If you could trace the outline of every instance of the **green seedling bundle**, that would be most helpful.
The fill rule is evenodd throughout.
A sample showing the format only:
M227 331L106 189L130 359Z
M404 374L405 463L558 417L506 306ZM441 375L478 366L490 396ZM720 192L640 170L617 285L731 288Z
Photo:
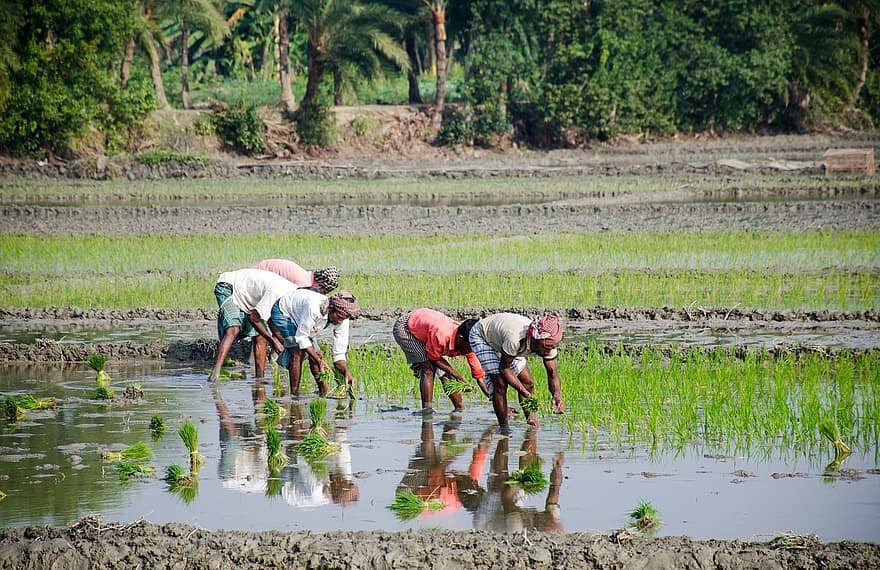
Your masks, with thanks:
M102 455L103 461L107 462L127 460L133 462L140 462L147 461L151 458L152 453L149 447L146 443L140 442L117 452L105 451Z
M525 463L522 469L518 470L511 474L509 479L505 484L519 486L528 494L534 494L543 491L549 482L541 469L540 459L534 458Z
M316 398L309 403L309 413L312 427L309 432L296 446L296 452L310 462L319 461L328 455L339 451L341 447L338 443L330 442L326 438L327 431L324 427L324 419L326 412L326 400L323 398Z
M280 406L276 400L268 397L259 410L264 414L266 421L274 423L286 414L286 410Z
M537 413L539 409L539 402L537 398L533 396L529 396L522 400L521 405L523 412L530 413Z
M54 409L57 405L54 398L42 399L37 399L33 396L29 394L23 394L16 397L7 395L4 399L4 409L6 417L10 420L15 421L20 419L30 410Z
M852 453L851 449L842 439L839 427L836 421L829 419L824 419L819 421L818 427L820 434L832 443L835 455L834 462L839 463Z
M181 438L189 452L190 466L192 472L197 472L200 467L204 464L204 459L198 450L198 432L196 427L190 420L186 420L178 429L178 434Z
M458 393L471 392L474 388L466 382L450 378L450 379L443 378L441 381L442 386L446 394L450 395Z
M171 464L166 467L165 475L162 479L167 483L169 491L178 495L184 503L190 503L197 497L198 491L198 480L195 472L190 471L188 474L183 467L178 464Z
M641 501L638 506L629 513L632 525L643 532L649 532L657 527L661 522L658 511L650 501Z
M276 473L288 463L289 458L281 449L281 439L277 430L273 427L268 427L265 431L266 442L268 453L268 466L271 473Z
M116 469L120 480L127 481L134 476L139 475L149 476L154 475L156 471L155 467L136 461L122 460L117 464Z
M396 494L394 502L387 507L401 520L410 520L416 518L426 511L437 511L442 510L445 506L443 502L438 499L432 499L424 500L416 495L411 491L404 491Z
M159 438L163 435L167 428L167 424L163 418L157 414L152 415L150 420L149 427L154 437L155 438Z

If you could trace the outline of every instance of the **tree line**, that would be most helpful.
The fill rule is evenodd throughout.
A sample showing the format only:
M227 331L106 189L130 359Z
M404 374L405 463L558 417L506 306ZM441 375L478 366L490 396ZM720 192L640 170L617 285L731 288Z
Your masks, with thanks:
M353 85L406 77L408 103L431 105L433 134L438 142L492 145L509 138L538 146L567 146L624 135L651 137L685 132L792 131L832 128L871 129L880 118L880 51L875 40L880 22L879 0L763 0L267 0L0 0L0 152L17 156L66 153L89 137L99 137L108 151L124 149L139 132L152 109L191 108L191 81L196 81L277 82L277 99L292 120L302 124L301 136L320 143L330 106L340 104ZM453 101L447 101L447 80L452 70L460 70ZM291 85L294 77L305 78L304 94L297 100Z

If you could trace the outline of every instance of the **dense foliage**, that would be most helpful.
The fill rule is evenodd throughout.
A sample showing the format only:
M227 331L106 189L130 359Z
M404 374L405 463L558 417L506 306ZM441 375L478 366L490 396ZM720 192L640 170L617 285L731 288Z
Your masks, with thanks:
M151 109L210 104L232 85L266 104L265 84L276 84L273 105L283 104L299 122L297 133L308 144L327 144L332 138L326 118L329 105L382 102L435 102L445 118L444 129L436 131L439 143L493 145L512 139L543 146L571 145L623 135L654 136L682 132L872 128L880 119L880 13L873 0L765 0L628 0L261 0L251 3L219 0L0 0L0 152L14 155L63 154L85 144L107 153L119 150L141 135L141 125ZM234 144L242 149L256 143L257 130L245 114L236 121L251 142ZM394 86L398 80L409 84L395 96L377 95L377 85ZM445 100L455 105L442 112Z

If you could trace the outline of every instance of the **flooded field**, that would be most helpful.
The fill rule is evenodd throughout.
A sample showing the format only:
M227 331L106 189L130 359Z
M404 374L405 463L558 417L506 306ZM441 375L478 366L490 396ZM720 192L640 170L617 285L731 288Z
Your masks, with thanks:
M286 414L276 423L290 461L275 478L269 475L261 406L274 386L249 379L224 381L214 388L205 382L206 368L153 363L113 365L113 385L119 398L107 404L93 399L95 373L83 364L0 366L0 389L5 394L25 392L58 400L57 410L31 411L19 422L6 421L0 434L0 489L9 495L0 505L0 526L63 525L89 513L100 513L109 521L181 522L208 529L267 530L397 530L423 528L608 532L630 524L628 513L645 500L656 506L662 521L653 534L714 538L767 540L780 533L813 533L825 540L880 541L880 459L877 448L857 449L837 471L825 471L833 457L829 444L806 454L774 446L732 451L705 443L678 449L621 448L601 430L589 439L568 432L555 418L545 417L537 431L515 421L510 435L500 435L489 402L482 398L471 398L462 414L449 414L447 402L439 402L437 414L426 418L411 415L417 398L399 400L328 400L328 439L341 444L341 451L314 465L297 456L295 446L310 429L308 401L317 396L279 399ZM188 418L198 427L199 450L206 459L191 497L173 491L161 479L167 464L186 464L187 451L175 430ZM142 441L150 446L157 475L122 482L112 463L102 461L102 451L116 451ZM387 508L403 488L443 499L444 509L403 521ZM548 484L539 493L527 494L505 481L532 456L538 456ZM152 414L160 414L170 426L161 438L153 439L148 425ZM125 386L139 384L145 396L137 400L121 398Z

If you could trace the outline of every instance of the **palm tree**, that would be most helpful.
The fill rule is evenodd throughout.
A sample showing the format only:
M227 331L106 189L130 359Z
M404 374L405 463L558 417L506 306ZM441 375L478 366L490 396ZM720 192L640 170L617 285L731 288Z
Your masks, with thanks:
M0 113L5 109L12 89L12 75L21 66L16 50L18 42L17 31L21 24L19 20L21 9L18 3L14 0L0 0L0 11L5 15L0 24Z
M308 76L306 90L300 106L300 110L316 105L318 101L318 89L325 73L329 71L341 80L349 70L367 75L380 69L383 65L394 64L405 70L409 65L405 51L390 31L400 26L400 15L386 6L362 3L358 0L301 0L291 5L293 18L307 32Z
M442 118L445 104L446 86L446 28L445 21L447 0L422 0L431 12L434 34L437 71L436 84L436 95L434 112L432 118L432 130L435 135L439 132L442 122Z
M121 83L124 88L130 76L130 69L136 47L140 46L148 56L150 63L150 70L158 108L163 109L170 109L166 95L161 73L160 48L165 49L164 41L156 15L156 0L133 0L132 7L135 14L134 35L127 40L121 71Z
M200 32L216 46L220 44L229 32L225 17L222 12L212 0L156 0L161 8L162 15L172 19L177 27L181 58L181 77L183 106L188 110L191 106L188 78L190 35L191 31Z

